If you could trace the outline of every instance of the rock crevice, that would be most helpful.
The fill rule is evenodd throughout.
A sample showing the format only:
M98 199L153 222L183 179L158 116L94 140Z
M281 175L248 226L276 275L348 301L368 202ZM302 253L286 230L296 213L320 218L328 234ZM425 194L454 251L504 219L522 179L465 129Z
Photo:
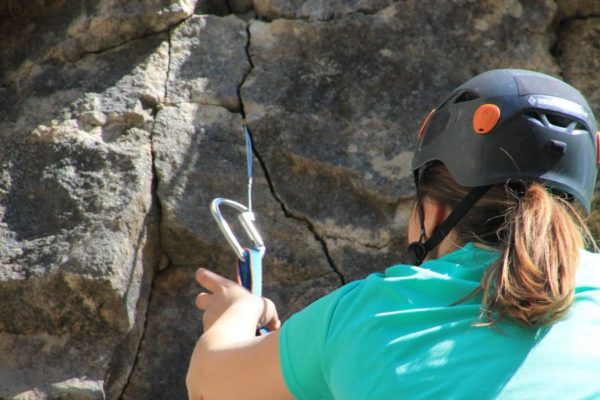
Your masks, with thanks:
M313 234L315 238L321 245L325 256L333 272L339 277L341 285L345 284L346 280L341 271L336 266L328 251L326 241L322 239L315 229L313 224L306 218L294 215L288 208L282 200L277 194L277 191L271 178L266 165L257 148L254 145L252 148L254 155L259 162L260 167L261 167L273 198L279 203L284 216L295 220L305 224L307 229ZM247 34L247 40L245 48L245 52L250 68L244 76L237 90L240 106L241 119L246 120L246 114L244 106L244 101L241 93L241 89L246 82L254 67L250 51L252 37L251 36L250 24L248 21L246 30ZM252 138L252 130L248 128L249 133Z

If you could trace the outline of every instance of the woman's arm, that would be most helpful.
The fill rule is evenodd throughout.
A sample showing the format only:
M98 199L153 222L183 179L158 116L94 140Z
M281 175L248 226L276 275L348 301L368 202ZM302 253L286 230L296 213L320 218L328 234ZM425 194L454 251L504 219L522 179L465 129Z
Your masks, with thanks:
M196 275L197 281L210 292L197 295L196 304L203 312L204 333L196 344L187 374L186 382L190 400L255 399L293 399L284 382L279 361L279 332L280 322L274 305L270 300L254 296L244 288L232 281L205 269L199 269ZM255 333L258 325L266 327L273 332L256 338Z

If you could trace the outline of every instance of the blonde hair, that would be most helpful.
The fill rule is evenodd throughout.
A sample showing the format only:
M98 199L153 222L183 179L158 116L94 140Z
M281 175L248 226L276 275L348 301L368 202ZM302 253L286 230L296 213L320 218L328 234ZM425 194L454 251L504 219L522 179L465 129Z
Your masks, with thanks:
M541 183L531 183L517 186L505 185L494 186L467 214L455 227L453 239L461 246L469 242L478 242L498 249L501 253L499 259L484 273L479 290L483 292L482 307L482 325L491 325L503 318L509 318L530 326L550 324L560 319L568 310L573 300L576 272L578 268L580 251L584 245L584 239L592 238L578 211L563 197L551 194ZM471 190L457 184L443 164L437 162L428 165L421 175L419 189L421 194L452 208Z

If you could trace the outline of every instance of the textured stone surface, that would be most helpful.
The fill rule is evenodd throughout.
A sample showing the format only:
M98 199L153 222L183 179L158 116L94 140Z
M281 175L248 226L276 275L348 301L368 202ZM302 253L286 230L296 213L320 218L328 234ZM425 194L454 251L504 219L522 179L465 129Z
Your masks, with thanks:
M240 107L238 95L238 86L248 72L250 68L245 49L247 41L246 24L235 16L230 16L222 18L213 16L203 15L192 17L175 29L171 35L170 62L170 71L167 89L167 104L174 104L185 102L195 102L222 106L232 110L239 111ZM222 46L215 46L215 43L222 43Z
M557 3L561 18L584 18L594 16L600 16L600 2L593 0L557 0Z
M141 57L150 56L149 47L157 44L156 39L148 34L165 30L169 26L180 21L193 12L194 2L190 0L155 0L144 2L114 0L74 1L42 0L35 2L20 2L11 0L3 4L0 32L6 40L0 48L0 57L4 66L0 72L0 121L18 121L17 127L26 122L45 122L41 117L34 121L28 111L33 110L53 113L52 117L60 116L60 111L71 102L82 98L87 89L97 92L118 86L115 80L127 73L127 69L144 64L145 60ZM87 71L82 71L77 61L85 55L91 55L84 59L99 65L88 65ZM106 51L113 54L113 58L108 56L93 57ZM109 100L120 102L119 93ZM135 45L124 45L139 38ZM157 97L151 91L147 94L152 99ZM95 73L89 73L93 66ZM121 53L125 48L128 54ZM141 56L135 61L135 55ZM159 84L164 86L164 80Z
M600 110L600 49L598 46L600 39L600 17L585 19L572 19L567 21L561 30L556 48L556 53L565 78L578 88L586 95L589 102L595 110ZM577 42L577 46L572 44Z
M194 342L202 330L201 316L192 303L200 289L193 280L194 269L204 265L232 278L234 254L214 222L208 207L213 198L223 196L246 204L246 157L241 122L245 114L255 143L254 209L267 249L264 264L264 293L275 301L283 319L348 280L353 280L400 260L412 194L410 162L421 120L446 92L474 74L496 67L524 67L562 76L582 90L597 112L600 106L597 2L566 0L403 1L223 0L37 0L33 2L10 0L0 4L0 222L0 399L185 399L184 375ZM590 222L599 230L597 212Z
M564 2L573 7L578 6L575 11L570 12L571 17L564 22L558 36L555 52L563 73L564 78L581 90L588 100L597 117L600 113L600 49L597 44L600 40L600 17L582 18L581 15L595 15L600 16L600 4L592 2L594 4L581 4L573 2ZM596 210L590 217L589 224L596 238L600 237L600 213ZM597 193L593 208L598 211L600 207L597 184L596 193Z
M253 8L253 1L251 0L229 0L228 3L233 13L240 14L245 13L249 11Z
M129 346L129 340L137 341L141 333L139 323L144 314L153 265L156 261L156 229L152 228L151 193L152 170L148 132L133 127L124 133L121 143L106 143L68 124L45 129L39 128L21 142L8 146L2 156L3 172L3 189L0 202L3 218L0 228L2 263L0 286L0 329L10 340L0 342L0 352L7 355L0 358L0 394L14 393L21 385L41 388L46 384L84 378L102 382L110 370L117 385L122 385L132 360L130 352L113 358L114 349ZM93 398L103 398L101 391Z
M9 0L4 4L4 27L8 27L25 29L28 34L42 37L41 43L29 43L34 45L34 51L28 46L14 46L13 51L20 57L10 63L17 66L23 59L33 63L52 61L56 62L73 61L88 53L95 53L115 47L135 38L139 38L150 33L162 31L192 14L196 3L194 0L151 0L142 2L136 1L109 0L79 1L58 1L42 0L34 2L24 2ZM41 35L49 30L51 34ZM20 39L25 41L26 37Z
M371 13L381 9L393 3L393 0L332 0L328 1L312 0L253 0L253 4L256 11L259 16L270 19L279 18L305 18L323 20L327 20L352 13Z
M68 27L87 18L78 8L62 2L47 2L47 8L22 8L33 15L26 28L35 39L42 17L47 17L44 41L36 43L19 59L23 37L6 43L1 52L12 56L15 63L2 70L4 97L2 111L0 202L1 271L0 280L0 397L45 398L116 398L127 381L141 336L152 276L158 257L158 222L153 204L153 171L151 149L152 105L163 101L167 67L166 34L131 41L104 52L81 55L71 62L63 62L48 55L65 44ZM12 19L2 25L3 30L17 23Z
M151 307L152 311L145 330L145 340L140 350L130 382L122 399L186 399L185 382L185 375L193 347L197 338L201 332L201 320L193 305L197 290L192 284L194 277L194 270L189 268L170 268L158 275L154 282Z

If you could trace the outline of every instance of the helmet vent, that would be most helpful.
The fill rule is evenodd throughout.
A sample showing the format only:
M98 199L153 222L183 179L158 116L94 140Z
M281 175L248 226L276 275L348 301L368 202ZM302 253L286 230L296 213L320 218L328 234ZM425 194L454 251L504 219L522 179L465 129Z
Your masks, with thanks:
M548 114L545 114L548 121L551 125L558 127L565 128L569 128L572 123L578 124L570 118L559 115L550 113L546 113Z
M568 117L562 115L551 113L532 112L528 112L526 115L530 121L531 121L548 128L560 129L568 133L570 133L576 130L585 130L585 127L578 121Z
M465 91L456 98L454 102L455 104L458 103L470 101L476 99L480 97L479 95L473 92Z

